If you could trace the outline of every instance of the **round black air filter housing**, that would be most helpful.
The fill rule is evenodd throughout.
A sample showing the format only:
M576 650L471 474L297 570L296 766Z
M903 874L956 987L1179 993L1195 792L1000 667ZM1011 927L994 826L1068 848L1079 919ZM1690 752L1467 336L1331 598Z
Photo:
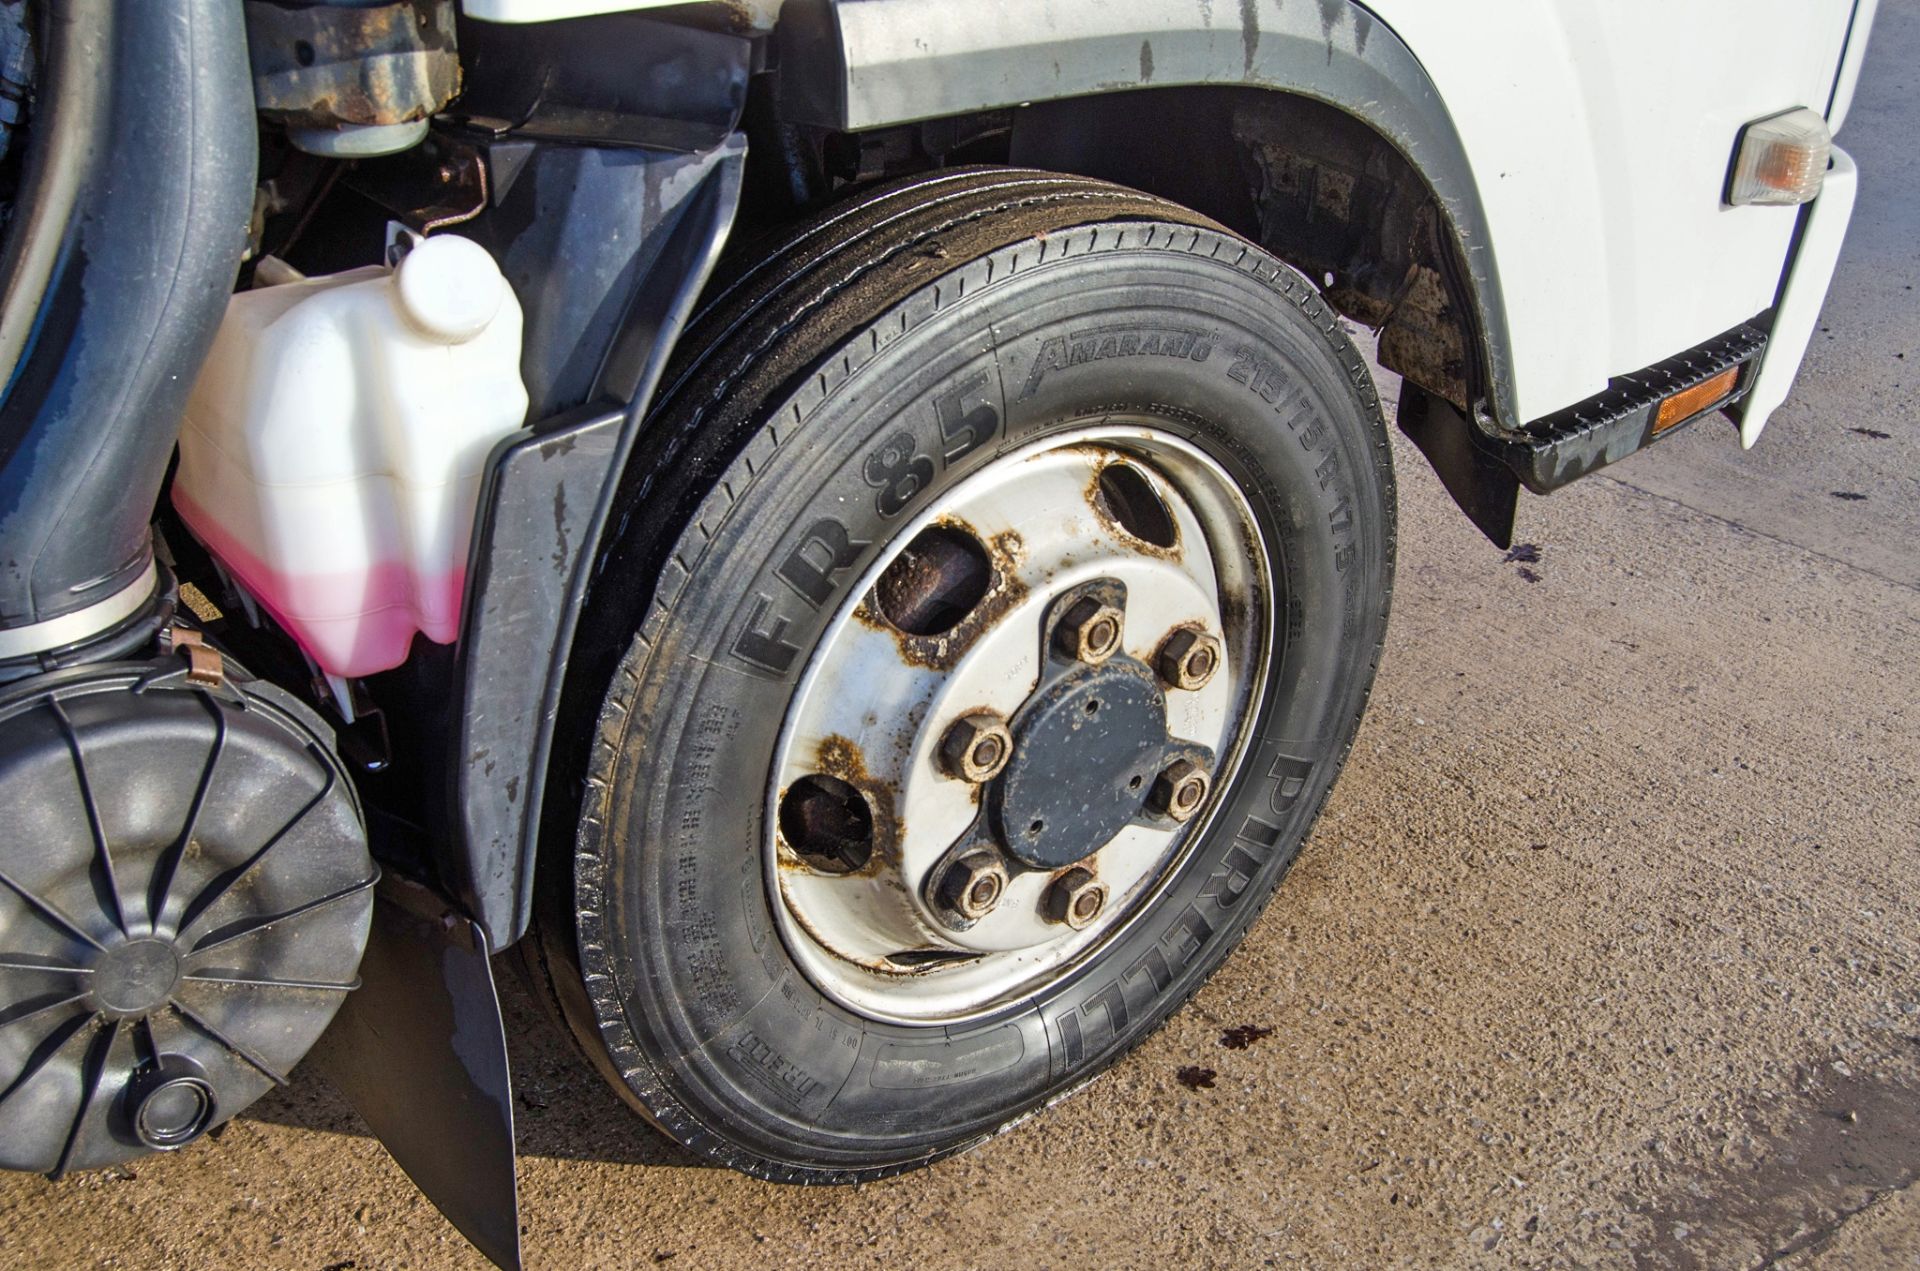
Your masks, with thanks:
M321 721L282 690L231 674L190 677L187 662L172 659L77 668L16 683L0 692L0 801L8 825L0 840L0 1167L58 1173L184 1145L245 1107L286 1076L326 1027L355 980L368 932L375 877L356 795Z

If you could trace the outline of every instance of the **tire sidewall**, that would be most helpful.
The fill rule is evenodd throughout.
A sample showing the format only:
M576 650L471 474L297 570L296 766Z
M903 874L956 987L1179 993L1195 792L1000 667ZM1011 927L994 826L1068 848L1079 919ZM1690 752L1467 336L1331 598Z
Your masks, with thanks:
M1094 1073L1175 1010L1237 941L1293 858L1345 755L1377 662L1390 583L1393 520L1385 435L1364 366L1304 279L1226 233L1147 223L1085 227L1000 249L890 305L790 386L681 535L608 701L583 809L576 883L581 958L611 1058L650 1113L673 1133L765 1176L871 1178L956 1150ZM1272 667L1243 758L1209 822L1155 902L1089 962L1021 1004L965 1025L916 1028L864 1019L823 996L786 952L764 879L768 781L786 710L818 642L869 566L896 545L896 531L947 489L1011 450L1108 416L1147 420L1199 446L1242 486L1276 577Z

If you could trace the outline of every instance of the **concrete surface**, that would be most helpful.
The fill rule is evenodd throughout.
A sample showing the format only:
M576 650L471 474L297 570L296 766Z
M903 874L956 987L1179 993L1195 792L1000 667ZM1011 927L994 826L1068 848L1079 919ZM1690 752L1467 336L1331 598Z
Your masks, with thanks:
M880 1185L818 1192L779 1188L694 1164L634 1120L511 987L528 1263L533 1266L1501 1266L1890 1268L1920 1266L1920 913L1920 438L1913 392L1920 373L1920 173L1913 150L1920 11L1887 3L1846 141L1863 169L1860 212L1803 381L1756 451L1742 455L1728 425L1706 425L1522 512L1538 563L1503 562L1451 508L1415 454L1403 452L1404 549L1390 651L1353 759L1283 895L1221 974L1169 1027L1077 1098L959 1161ZM16 1267L476 1267L480 1264L322 1083L310 1077L187 1152L53 1185L33 1176L0 1180L0 1264ZM1249 1024L1274 1031L1241 1049L1222 1044L1225 1031ZM1214 1070L1212 1088L1190 1089L1175 1076L1186 1065Z

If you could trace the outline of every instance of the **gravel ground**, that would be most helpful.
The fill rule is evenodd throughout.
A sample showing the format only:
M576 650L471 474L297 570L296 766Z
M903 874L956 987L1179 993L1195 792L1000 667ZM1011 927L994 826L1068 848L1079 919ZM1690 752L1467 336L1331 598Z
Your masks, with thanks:
M1895 1268L1920 1266L1920 911L1920 439L1914 389L1920 374L1920 172L1913 153L1920 11L1887 3L1845 141L1863 168L1861 207L1800 387L1751 454L1715 421L1522 511L1520 532L1538 561L1502 560L1452 508L1416 454L1402 450L1403 554L1389 652L1352 760L1283 894L1224 970L1164 1031L1078 1097L956 1162L878 1185L821 1191L771 1187L691 1161L633 1119L508 980L529 1266L1499 1266ZM481 1260L419 1195L324 1082L310 1074L188 1152L53 1184L32 1176L0 1179L0 1264L22 1267L481 1267Z

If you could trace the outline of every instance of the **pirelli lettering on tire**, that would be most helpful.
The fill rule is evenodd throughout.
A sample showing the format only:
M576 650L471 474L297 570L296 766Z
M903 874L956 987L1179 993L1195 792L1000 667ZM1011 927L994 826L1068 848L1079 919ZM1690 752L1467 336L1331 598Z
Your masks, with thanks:
M747 1031L734 1041L728 1053L744 1063L744 1070L759 1078L769 1090L796 1107L823 1088L823 1083L786 1058L752 1031Z
M1075 1065L1124 1033L1134 1008L1144 1010L1151 1000L1168 989L1231 916L1278 853L1291 856L1289 827L1300 800L1311 784L1315 762L1280 753L1268 765L1266 808L1242 816L1230 846L1190 903L1172 920L1156 943L1105 986L1083 1000L1078 1008L1056 1017L1064 1065Z
M1097 361L1128 357L1170 357L1205 363L1213 353L1213 334L1199 329L1150 325L1113 325L1088 328L1044 339L1021 392L1021 400L1033 396L1047 373Z

